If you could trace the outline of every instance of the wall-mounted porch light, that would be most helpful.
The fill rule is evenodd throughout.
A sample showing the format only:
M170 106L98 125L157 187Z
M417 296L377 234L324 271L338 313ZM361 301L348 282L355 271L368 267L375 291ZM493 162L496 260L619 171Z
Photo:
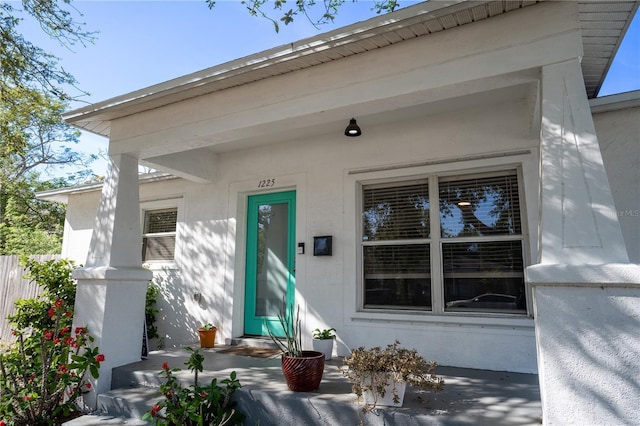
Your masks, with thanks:
M345 136L351 137L355 137L359 136L363 133L362 132L360 128L357 124L357 122L355 118L351 118L350 121L349 125L346 127L345 132Z

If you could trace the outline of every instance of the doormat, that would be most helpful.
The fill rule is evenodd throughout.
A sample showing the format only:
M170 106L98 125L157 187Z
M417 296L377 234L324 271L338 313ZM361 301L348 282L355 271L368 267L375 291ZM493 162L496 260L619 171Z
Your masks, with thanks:
M258 347L238 345L239 346L232 346L215 352L222 354L226 354L244 356L263 358L268 358L272 357L281 353L280 349L272 348Z

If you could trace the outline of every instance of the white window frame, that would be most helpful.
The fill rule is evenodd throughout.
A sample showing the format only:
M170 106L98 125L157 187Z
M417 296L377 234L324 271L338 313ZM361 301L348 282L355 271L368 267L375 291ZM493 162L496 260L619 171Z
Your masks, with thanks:
M143 239L149 235L144 233L145 219L147 212L156 210L177 209L176 230L174 233L162 233L162 235L167 235L174 234L175 238L174 255L173 259L157 260L151 260L143 261L143 266L153 270L158 269L177 269L177 264L176 260L180 255L181 242L180 233L180 225L183 221L183 197L178 198L174 198L141 202L140 205L140 219L142 234L140 244L142 250ZM157 236L160 234L149 234Z
M506 165L475 169L449 171L435 170L419 175L402 176L398 175L388 178L357 181L357 195L356 212L358 217L357 224L357 243L358 276L357 285L358 294L356 298L357 306L356 311L364 313L393 314L415 314L472 317L476 316L489 317L527 318L532 316L531 307L531 292L525 281L524 287L526 302L526 314L520 313L504 313L497 310L492 312L465 311L446 311L444 297L443 248L443 242L454 242L464 240L457 238L441 238L440 227L438 182L440 178L458 177L462 180L482 175L488 172L499 173L516 172L520 209L521 233L515 236L506 235L492 237L491 241L520 240L522 245L523 267L523 273L529 263L529 246L527 212L524 190L522 165L516 164ZM431 285L431 309L396 309L392 306L385 308L364 308L364 294L365 288L363 247L368 244L363 242L362 233L363 190L366 186L383 183L404 185L421 178L428 179L430 205L439 207L430 209L430 238L423 241L430 245Z

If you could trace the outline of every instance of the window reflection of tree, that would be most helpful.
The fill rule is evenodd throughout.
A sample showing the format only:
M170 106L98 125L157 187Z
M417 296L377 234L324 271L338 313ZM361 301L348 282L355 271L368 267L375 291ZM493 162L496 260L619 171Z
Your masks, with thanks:
M415 240L416 243L406 243L402 245L376 245L365 247L363 254L365 267L365 304L378 304L402 306L431 306L430 271L430 262L429 247L424 240L430 237L428 186L424 183L394 187L380 187L365 192L363 214L363 241L372 242L403 240Z
M505 176L498 178L480 178L472 180L444 182L440 182L440 214L442 237L460 237L502 235L514 235L520 233L519 204L517 197L517 182L515 176Z

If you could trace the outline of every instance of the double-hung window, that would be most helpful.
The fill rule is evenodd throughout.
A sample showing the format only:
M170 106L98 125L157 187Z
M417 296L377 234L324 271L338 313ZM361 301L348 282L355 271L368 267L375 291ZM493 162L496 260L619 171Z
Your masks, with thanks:
M364 265L364 308L415 309L431 309L430 220L430 206L427 180L396 184L374 185L363 187L363 214L362 245Z
M149 210L144 211L142 255L143 262L154 261L173 261L175 252L176 230L178 211L177 207L169 208Z
M526 314L526 298L524 280L524 239L522 231L520 197L516 169L468 176L435 176L422 180L363 186L362 237L363 309L401 310L406 309L445 312L487 312Z

